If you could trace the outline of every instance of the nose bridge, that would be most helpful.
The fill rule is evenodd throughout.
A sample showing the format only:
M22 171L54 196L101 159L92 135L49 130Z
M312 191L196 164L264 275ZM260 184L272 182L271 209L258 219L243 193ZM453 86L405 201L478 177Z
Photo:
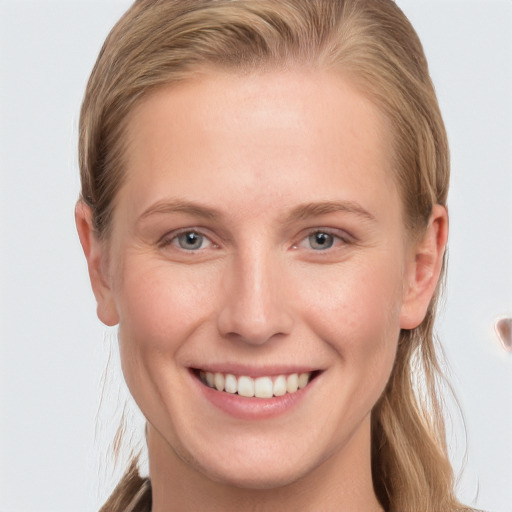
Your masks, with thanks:
M277 334L286 334L290 332L292 324L292 317L287 309L287 305L283 291L283 264L277 250L271 250L262 244L238 251L230 268L225 274L225 300L219 315L219 329L222 335L236 336L247 343L254 344L260 344L264 343Z

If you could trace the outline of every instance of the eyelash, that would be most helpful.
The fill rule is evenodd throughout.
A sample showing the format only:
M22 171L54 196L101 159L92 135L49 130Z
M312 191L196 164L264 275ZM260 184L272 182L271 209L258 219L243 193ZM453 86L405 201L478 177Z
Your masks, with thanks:
M350 237L346 233L338 231L339 230L323 229L319 228L309 232L306 236L302 237L299 243L293 245L292 249L298 249L302 243L310 241L310 245L309 249L315 252L327 252L331 249L336 249L338 244L345 245L351 243ZM311 246L311 244L313 237L318 237L321 235L330 238L330 244L324 248L320 248L316 249Z
M180 245L180 237L189 235L193 235L201 238L201 242L207 241L209 245L215 248L218 247L210 238L199 229L187 229L167 234L162 238L159 244L161 247L174 246L179 250L186 252L196 252L200 249L203 249L202 245L196 249L186 248Z
M191 228L168 234L163 237L159 244L162 247L174 246L177 249L186 252L197 252L202 249L209 248L218 248L219 246L211 240L211 238L199 229ZM336 230L318 228L308 232L305 236L302 236L298 243L292 244L292 249L297 250L305 243L310 242L310 247L308 249L314 252L326 252L330 249L335 249L340 242L343 245L353 243L350 237L347 233ZM180 237L191 235L199 237L201 245L195 248L189 248L183 247L180 243ZM321 235L325 236L324 239L328 237L327 245L324 249L322 247L315 249L311 244L313 237L318 237ZM203 245L205 241L208 243L206 247Z

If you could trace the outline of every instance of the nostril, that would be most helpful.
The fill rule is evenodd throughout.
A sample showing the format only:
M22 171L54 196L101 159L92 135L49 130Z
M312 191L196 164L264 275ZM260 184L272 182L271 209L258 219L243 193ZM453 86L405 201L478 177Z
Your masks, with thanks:
M218 328L220 333L224 338L243 342L252 345L262 345L270 341L287 335L291 333L293 325L293 321L286 311L276 308L264 315L251 314L251 311L244 311L233 308L222 311L218 319Z

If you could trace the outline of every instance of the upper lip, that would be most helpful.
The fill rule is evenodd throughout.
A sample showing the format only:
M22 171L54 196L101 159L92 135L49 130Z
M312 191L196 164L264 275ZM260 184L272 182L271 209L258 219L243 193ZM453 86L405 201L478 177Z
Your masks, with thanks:
M235 363L207 363L203 365L199 364L190 366L191 370L217 373L250 376L251 377L274 376L321 371L321 368L309 365L284 365L282 364L258 366Z

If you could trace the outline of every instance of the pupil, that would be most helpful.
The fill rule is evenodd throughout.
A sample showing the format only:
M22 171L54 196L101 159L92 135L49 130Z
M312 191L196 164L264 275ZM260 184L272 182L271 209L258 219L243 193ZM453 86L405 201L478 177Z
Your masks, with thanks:
M181 248L190 250L193 249L198 249L202 246L203 237L195 232L190 232L182 234L178 237L178 241Z
M327 249L333 246L333 238L330 234L326 233L316 233L310 237L310 241L312 249Z

